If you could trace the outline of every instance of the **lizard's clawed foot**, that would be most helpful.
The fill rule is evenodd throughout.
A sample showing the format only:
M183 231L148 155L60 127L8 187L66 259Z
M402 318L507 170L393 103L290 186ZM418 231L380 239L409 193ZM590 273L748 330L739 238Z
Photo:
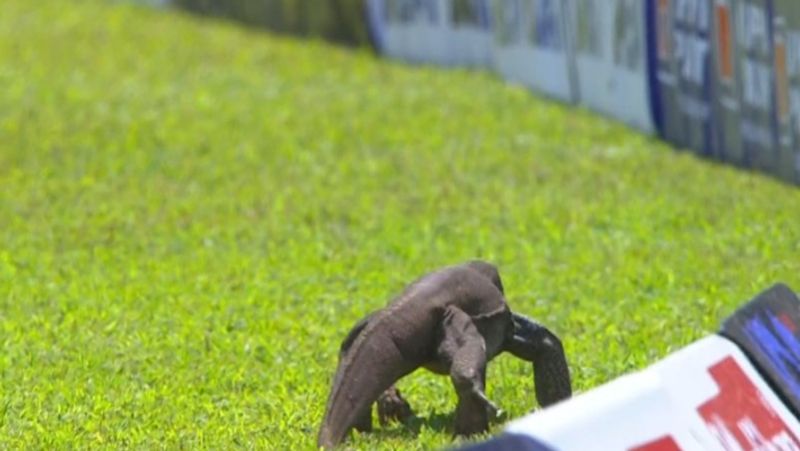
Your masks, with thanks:
M404 422L414 415L409 403L402 397L399 390L395 387L391 387L384 392L379 398L377 402L377 406L379 421L381 425L385 425L392 421L397 421Z
M486 432L489 428L489 423L505 417L507 413L502 410L487 397L483 391L476 390L470 394L460 399L458 406L456 410L455 427L454 431L456 436L469 436L474 434Z
M506 413L501 409L494 403L481 391L476 391L475 393L485 407L487 415L489 419L495 419L499 418Z
M471 400L461 400L456 410L455 416L454 433L457 436L470 436L488 431L489 419L489 412L484 403L476 399Z

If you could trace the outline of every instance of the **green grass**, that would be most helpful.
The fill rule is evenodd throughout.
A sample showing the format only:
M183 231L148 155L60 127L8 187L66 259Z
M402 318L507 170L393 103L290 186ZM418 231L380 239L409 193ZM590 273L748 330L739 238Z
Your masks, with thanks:
M577 390L584 391L624 373L643 367L714 330L736 306L777 280L800 289L800 191L777 181L698 159L588 113L541 100L486 74L407 67L320 43L279 38L185 15L91 1L3 0L0 13L0 448L312 448L342 338L359 317L381 306L414 277L437 267L479 256L499 264L512 308L541 320L563 335ZM395 426L347 441L352 448L426 448L448 446L455 396L447 379L420 371L399 384L420 417L409 427ZM488 395L516 418L534 406L530 366L503 355L488 368Z

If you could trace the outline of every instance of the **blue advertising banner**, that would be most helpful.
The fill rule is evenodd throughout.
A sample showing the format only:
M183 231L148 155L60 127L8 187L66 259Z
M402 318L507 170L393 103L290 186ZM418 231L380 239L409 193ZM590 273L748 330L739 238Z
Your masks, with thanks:
M775 0L773 15L773 42L775 69L776 113L778 124L779 155L777 167L778 175L788 181L800 183L800 4L795 0Z
M449 53L446 60L440 62L443 64L451 64L459 66L480 67L490 67L492 59L492 34L488 0L445 0L443 7L445 14L445 30Z
M651 134L654 129L649 102L646 56L644 4L639 0L573 0L571 33L575 40L575 64L581 103L592 109L606 114Z
M541 93L569 102L576 102L578 97L573 74L571 55L567 24L568 3L558 0L493 0L492 11L494 39L494 67L505 79L523 84Z
M648 45L651 82L651 102L656 123L660 136L678 146L690 148L701 154L710 155L718 153L712 110L714 67L711 63L711 0L647 0Z
M777 173L778 159L776 102L772 20L773 8L771 0L737 0L733 27L736 38L734 42L736 66L741 80L739 91L741 141L746 161L754 167Z
M715 66L713 114L715 119L717 147L717 157L731 163L746 166L749 162L743 147L741 132L740 88L742 84L740 72L737 67L737 57L735 44L734 23L738 13L739 1L731 0L713 0L713 19L712 48Z

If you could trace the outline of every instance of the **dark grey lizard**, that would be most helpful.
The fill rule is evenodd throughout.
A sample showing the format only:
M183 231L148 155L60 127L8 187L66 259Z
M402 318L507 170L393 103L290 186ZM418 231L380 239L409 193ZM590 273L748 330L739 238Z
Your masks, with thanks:
M569 397L571 393L570 377L563 349L559 338L545 327L523 316L510 311L505 299L501 280L495 265L480 261L472 261L461 265L446 267L422 277L410 285L386 307L369 315L354 326L341 345L338 365L318 438L318 447L331 448L343 441L348 431L354 427L361 431L371 431L371 405L377 401L380 422L411 416L410 407L393 385L397 380L421 367L437 373L450 376L459 399L455 414L454 432L458 435L468 435L488 430L490 416L497 413L497 407L484 395L486 363L504 350L533 364L536 397L541 406L547 406Z

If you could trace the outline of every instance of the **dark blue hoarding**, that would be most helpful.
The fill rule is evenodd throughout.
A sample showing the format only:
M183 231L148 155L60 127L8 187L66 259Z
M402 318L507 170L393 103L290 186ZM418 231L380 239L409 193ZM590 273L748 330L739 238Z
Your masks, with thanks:
M775 73L776 115L778 125L778 145L777 172L785 181L800 182L800 3L796 0L775 0L773 15L773 46Z
M651 87L651 102L655 121L660 136L677 146L690 148L701 154L712 155L718 152L712 110L714 68L711 62L711 0L649 0L646 7Z
M740 132L745 161L754 167L771 172L777 172L778 162L775 79L773 47L773 6L771 0L739 0L732 3L736 4L733 25L735 48L735 64L739 77Z

